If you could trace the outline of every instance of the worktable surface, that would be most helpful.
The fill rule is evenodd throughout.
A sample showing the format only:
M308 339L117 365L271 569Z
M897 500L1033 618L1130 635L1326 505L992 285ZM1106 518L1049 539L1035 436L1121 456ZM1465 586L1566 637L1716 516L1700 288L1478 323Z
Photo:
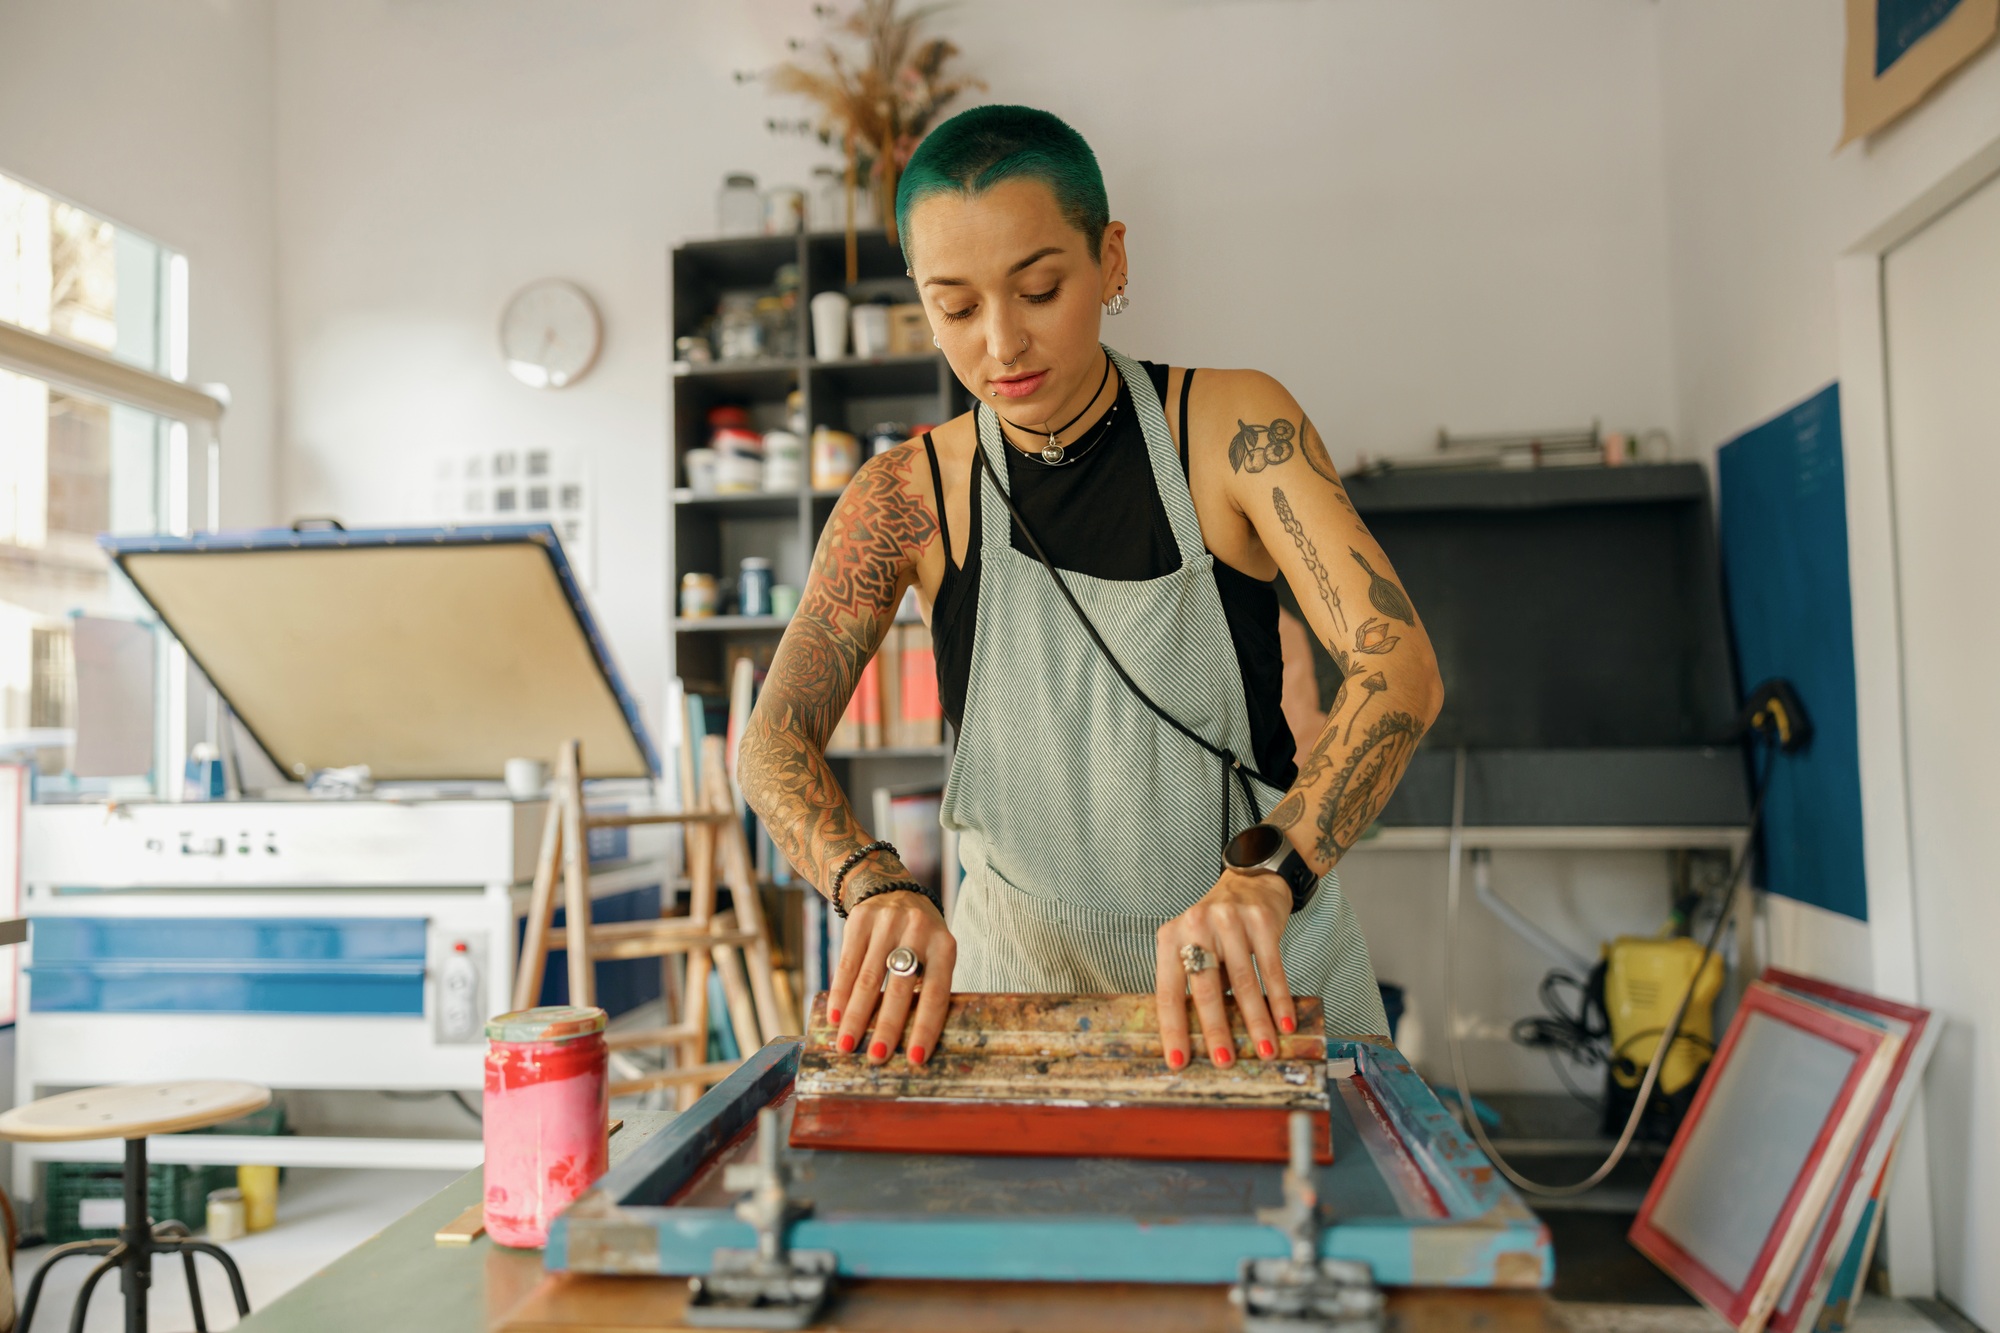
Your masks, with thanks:
M473 1170L302 1284L236 1325L244 1333L403 1333L558 1333L563 1330L677 1330L687 1288L681 1279L609 1278L547 1274L539 1251L502 1248L483 1235L469 1244L439 1245L434 1234L483 1198L483 1171ZM1147 1330L1151 1333L1233 1333L1241 1326L1222 1288L1151 1285L875 1281L845 1283L824 1330L928 1330L949 1326L956 1333L999 1333L1003 1330ZM1485 1333L1558 1333L1561 1326L1540 1292L1391 1291L1389 1330L1481 1330ZM672 1121L670 1112L626 1114L624 1127L611 1139L614 1164Z

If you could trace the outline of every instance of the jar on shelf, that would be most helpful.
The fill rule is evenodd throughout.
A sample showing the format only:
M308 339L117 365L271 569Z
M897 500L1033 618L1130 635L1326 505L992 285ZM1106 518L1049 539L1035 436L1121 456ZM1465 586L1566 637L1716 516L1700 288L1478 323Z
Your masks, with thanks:
M702 619L714 617L718 613L720 601L720 587L714 574L699 572L690 572L683 575L680 587L680 616L686 619Z
M767 557L745 557L741 562L738 584L738 611L744 617L772 615L771 591L773 582L771 562Z
M826 426L814 428L811 439L811 483L814 490L832 490L848 485L859 465L859 442L854 435L846 431Z
M757 297L754 293L734 292L723 295L718 312L716 340L719 361L754 360L764 354L764 329L757 316Z
M763 435L764 455L763 489L767 492L782 493L798 491L805 481L803 440L792 431L774 430Z
M807 200L805 191L795 186L780 186L769 187L763 194L763 232L770 235L788 235L797 233L805 227Z
M911 437L908 425L900 422L881 422L871 427L867 435L868 456L873 457L881 455Z
M756 315L760 326L763 356L788 360L798 357L798 324L794 304L778 296L765 296L756 301Z
M809 206L811 230L822 232L844 231L846 219L842 169L829 166L820 166L813 169Z
M747 173L731 173L725 176L723 185L718 195L718 235L725 237L757 236L763 231L764 204L754 175Z

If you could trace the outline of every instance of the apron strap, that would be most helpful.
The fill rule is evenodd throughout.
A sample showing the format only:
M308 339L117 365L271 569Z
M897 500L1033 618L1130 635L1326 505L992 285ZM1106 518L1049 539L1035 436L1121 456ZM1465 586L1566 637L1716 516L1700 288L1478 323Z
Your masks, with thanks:
M1038 560L1050 574L1067 605L1121 681L1146 707L1179 733L1222 761L1221 846L1226 845L1235 832L1230 817L1229 779L1233 770L1255 822L1262 819L1261 806L1250 783L1252 777L1271 786L1276 785L1255 770L1247 768L1231 751L1212 743L1177 719L1148 695L1127 671L1084 610L1012 500L987 454L981 449L978 461L1007 515L1012 518Z
M1149 378L1138 364L1108 345L1105 349L1128 386L1147 446L1155 483L1176 540L1183 565L1195 561L1207 553L1191 492L1188 475L1181 469L1180 458L1169 430L1163 402L1152 391Z

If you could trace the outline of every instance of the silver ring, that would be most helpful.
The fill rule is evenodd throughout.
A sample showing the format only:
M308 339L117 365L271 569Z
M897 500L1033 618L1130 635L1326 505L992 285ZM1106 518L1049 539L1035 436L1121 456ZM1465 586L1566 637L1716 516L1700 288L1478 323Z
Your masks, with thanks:
M889 973L898 977L914 977L921 973L922 967L914 951L906 946L899 946L888 955L886 965Z
M1190 975L1196 975L1209 969L1213 964L1213 956L1199 944L1190 943L1182 946L1179 955L1184 971Z

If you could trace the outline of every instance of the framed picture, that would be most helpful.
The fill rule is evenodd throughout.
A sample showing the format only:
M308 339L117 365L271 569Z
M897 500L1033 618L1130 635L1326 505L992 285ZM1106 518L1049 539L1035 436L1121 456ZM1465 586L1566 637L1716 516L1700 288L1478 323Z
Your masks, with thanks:
M1902 1042L1878 1023L1860 1021L1759 980L1748 990L1628 1235L1632 1244L1742 1333L1762 1330L1876 1107Z
M1828 1302L1836 1271L1868 1219L1869 1204L1885 1183L1890 1156L1942 1027L1928 1010L1770 967L1760 979L1788 993L1862 1022L1874 1022L1901 1041L1875 1110L1858 1139L1827 1206L1819 1218L1770 1318L1768 1327L1778 1333L1815 1328L1821 1308Z

